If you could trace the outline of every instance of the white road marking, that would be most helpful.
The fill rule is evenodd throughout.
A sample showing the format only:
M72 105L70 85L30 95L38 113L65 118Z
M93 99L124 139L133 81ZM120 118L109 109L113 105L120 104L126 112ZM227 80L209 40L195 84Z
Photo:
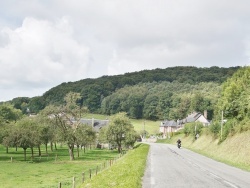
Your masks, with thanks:
M209 173L210 175L218 179L222 179L220 177L212 173Z
M151 177L151 185L154 185L155 184L155 180L154 177Z
M224 182L234 188L239 188L237 186L229 182L224 180Z

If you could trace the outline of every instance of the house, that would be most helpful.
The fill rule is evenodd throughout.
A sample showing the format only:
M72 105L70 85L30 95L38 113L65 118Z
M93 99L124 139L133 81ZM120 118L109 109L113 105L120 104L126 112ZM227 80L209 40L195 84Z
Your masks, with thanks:
M209 124L209 122L206 117L206 112L205 110L204 115L198 112L193 112L193 113L188 115L188 116L180 122L183 124L195 122L199 122L203 124L204 126L208 126Z
M163 138L170 137L170 136L173 132L177 132L179 130L183 128L186 123L199 122L203 124L204 126L208 126L209 124L209 122L206 117L208 112L204 111L204 115L198 112L194 112L190 114L185 118L181 120L173 121L175 120L166 120L162 122L161 123L160 128L160 132L163 133Z
M82 119L79 121L83 124L86 124L92 126L97 133L99 132L101 128L107 125L108 125L109 121L110 120L100 120L92 118L93 119Z
M170 120L166 120L162 122L161 123L160 128L160 132L163 133L163 137L165 138L167 137L169 138L172 133L175 132L176 132L182 128L182 126L178 120L177 121L177 122L172 120L168 121Z

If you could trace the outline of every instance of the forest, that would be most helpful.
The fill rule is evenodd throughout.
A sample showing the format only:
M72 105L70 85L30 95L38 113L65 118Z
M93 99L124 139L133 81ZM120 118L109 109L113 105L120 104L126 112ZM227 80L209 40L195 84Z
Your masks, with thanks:
M42 95L31 98L25 97L21 97L15 98L8 102L16 109L20 109L23 114L32 113L37 113L49 105L59 105L63 104L63 100L67 93L72 92L80 93L81 99L77 102L82 106L87 107L91 113L96 113L110 115L120 112L126 112L130 118L138 119L143 118L151 120L157 120L170 119L175 120L183 118L189 113L193 111L203 112L204 110L208 110L208 119L213 119L217 102L221 95L222 85L229 78L233 76L241 67L231 67L227 68L215 67L206 68L190 67L171 67L164 69L144 70L142 71L112 76L104 76L94 79L85 79L74 82L63 83L49 90Z

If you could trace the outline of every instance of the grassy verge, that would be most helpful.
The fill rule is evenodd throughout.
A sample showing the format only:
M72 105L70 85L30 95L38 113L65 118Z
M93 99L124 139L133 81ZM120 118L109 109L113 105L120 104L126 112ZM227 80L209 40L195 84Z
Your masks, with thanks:
M186 138L184 134L177 135L171 138L172 139L160 140L157 142L162 143L167 143L176 144L176 140L181 137L182 142L182 146L189 149L201 154L207 156L216 160L247 171L250 171L250 132L243 132L243 133L235 135L231 137L228 137L226 140L219 144L219 140L218 139L214 139L212 136L208 135L202 135L196 140L193 139L193 137L187 137Z
M144 173L145 168L146 164L147 156L149 148L149 145L144 144L140 144L134 149L129 151L122 159L123 160L118 160L113 166L107 169L96 176L92 179L85 182L81 187L86 188L104 188L108 187L123 188L137 188L141 187L141 179Z
M45 155L44 147L42 150L42 157L37 156L38 151L35 151L35 158L31 161L30 154L30 149L27 150L27 161L24 161L23 152L21 148L18 148L18 151L15 151L15 148L9 148L9 153L7 154L4 147L0 146L0 173L1 187L8 188L18 187L19 188L31 188L35 187L38 188L42 188L57 187L60 181L63 188L64 187L72 187L72 180L75 176L76 185L80 186L82 182L82 172L89 172L89 169L96 169L97 166L99 166L99 171L103 163L107 163L112 160L118 156L118 152L114 150L109 150L95 149L87 150L85 154L82 150L78 159L77 155L75 161L69 161L68 149L65 147L60 147L52 152L50 150L49 155Z

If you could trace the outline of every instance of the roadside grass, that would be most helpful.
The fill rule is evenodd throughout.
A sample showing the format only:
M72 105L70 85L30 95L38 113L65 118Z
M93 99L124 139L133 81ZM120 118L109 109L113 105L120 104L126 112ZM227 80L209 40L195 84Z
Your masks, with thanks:
M5 148L0 145L0 186L7 188L11 188L15 187L22 188L42 188L57 187L60 181L63 188L64 187L72 187L72 180L75 176L76 186L80 186L82 182L82 172L89 172L89 169L96 169L98 165L100 170L103 164L119 156L117 150L112 150L96 149L86 150L85 154L82 150L78 159L77 155L75 151L75 155L76 161L70 161L69 159L68 150L66 146L60 147L52 152L49 152L49 155L46 155L43 147L41 158L37 156L38 152L35 151L36 156L32 161L30 157L31 156L29 148L27 150L27 161L24 161L23 149L19 148L17 152L14 148L9 148L9 153L7 154Z
M197 140L190 136L187 137L183 134L175 135L170 139L158 140L157 143L165 143L176 144L177 138L181 138L182 142L182 146L189 149L193 151L201 154L213 159L227 164L250 172L250 131L244 132L233 136L229 136L226 140L219 144L219 139L215 139L210 135L204 134L200 136Z
M94 176L91 180L87 180L82 186L79 187L86 188L105 188L109 187L122 188L140 188L142 185L142 177L143 177L146 164L147 156L149 149L149 145L140 143L133 150L129 150L127 154L121 159L117 161L114 165L101 172L101 173L96 176Z

